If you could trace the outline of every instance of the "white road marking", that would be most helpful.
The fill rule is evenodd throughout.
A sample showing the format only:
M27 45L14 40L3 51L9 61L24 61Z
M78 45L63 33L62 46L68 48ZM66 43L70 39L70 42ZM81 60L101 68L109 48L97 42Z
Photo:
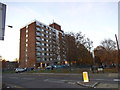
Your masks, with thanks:
M116 82L120 81L120 79L113 79L113 81L118 81Z
M106 80L104 79L93 79L96 80Z
M112 80L104 79L90 79L93 80L105 81L110 81L119 82L120 80L120 79L110 79Z

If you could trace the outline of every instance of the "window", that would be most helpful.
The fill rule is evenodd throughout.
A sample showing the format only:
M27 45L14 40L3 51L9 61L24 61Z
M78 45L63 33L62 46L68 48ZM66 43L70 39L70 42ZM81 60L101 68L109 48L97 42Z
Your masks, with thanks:
M41 54L44 56L44 53Z
M45 41L48 42L48 40Z
M26 39L26 42L28 42L28 39Z
M54 33L56 33L56 30L53 30Z
M52 49L49 50L52 51Z
M38 52L35 54L38 56L40 56L40 53Z
M26 35L28 33L28 29L26 29Z
M52 47L52 45L49 46Z
M46 32L47 33L48 33L47 29Z
M26 42L26 47L28 47L28 44Z
M39 41L40 41L40 37L36 37L36 40Z
M25 61L27 62L28 61L26 57Z
M49 56L49 53L47 53L47 56Z
M40 47L36 47L36 51L40 51Z
M42 41L44 41L44 38L42 38Z
M48 46L48 44L45 45Z
M27 53L27 52L28 51L26 47L26 52ZM27 55L27 54L26 54L26 55Z
M45 36L48 38L48 35Z
M27 53L26 52L26 57L28 57Z
M42 25L38 22L36 22L37 27L38 26L40 26Z
M35 33L37 34L35 35L40 36L40 33L38 32Z
M41 49L44 51L44 48Z
M40 58L36 58L37 61L40 61Z
M51 26L50 28L49 26L49 30L52 30Z
M40 42L36 42L36 46L40 46Z
M47 29L50 27L46 26L46 30Z
M44 46L44 43L41 44Z
M42 27L44 27L43 23L41 26Z
M43 32L41 35L42 36L44 36Z
M38 31L42 30L40 28L36 27L36 30Z
M26 34L26 39L28 36L28 34Z

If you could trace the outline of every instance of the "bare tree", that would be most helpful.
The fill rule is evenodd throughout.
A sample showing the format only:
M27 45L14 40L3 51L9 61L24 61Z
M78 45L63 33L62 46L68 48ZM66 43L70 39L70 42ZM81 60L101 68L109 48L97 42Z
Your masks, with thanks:
M106 64L118 63L117 62L116 54L117 56L116 49L116 45L115 41L114 41L110 39L104 39L101 43L101 45L96 47L94 50L94 53L97 58L98 56L100 61L99 62Z
M110 39L105 39L105 40L101 42L101 46L102 46L108 51L115 50L116 49L116 45L115 41L114 41Z
M93 40L92 42L89 38L85 38L85 35L82 35L82 32L78 32L80 33L76 33L75 37L76 39L76 43L78 44L82 44L83 45L90 51L93 46Z

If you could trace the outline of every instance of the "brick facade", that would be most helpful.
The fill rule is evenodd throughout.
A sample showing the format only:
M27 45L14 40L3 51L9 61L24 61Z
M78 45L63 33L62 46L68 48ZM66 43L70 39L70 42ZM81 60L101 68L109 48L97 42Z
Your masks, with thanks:
M20 29L20 67L35 67L33 68L43 67L43 68L49 65L56 64L59 62L59 63L64 62L65 62L64 44L63 40L64 40L63 38L64 36L64 32L61 30L61 26L55 23L51 24L48 26L38 21L35 21L31 23Z

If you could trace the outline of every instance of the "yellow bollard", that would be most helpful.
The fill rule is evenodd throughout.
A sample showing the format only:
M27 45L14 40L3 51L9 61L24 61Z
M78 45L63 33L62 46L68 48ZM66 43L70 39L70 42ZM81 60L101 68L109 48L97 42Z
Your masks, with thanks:
M83 78L84 82L89 82L88 73L87 72L83 72Z

